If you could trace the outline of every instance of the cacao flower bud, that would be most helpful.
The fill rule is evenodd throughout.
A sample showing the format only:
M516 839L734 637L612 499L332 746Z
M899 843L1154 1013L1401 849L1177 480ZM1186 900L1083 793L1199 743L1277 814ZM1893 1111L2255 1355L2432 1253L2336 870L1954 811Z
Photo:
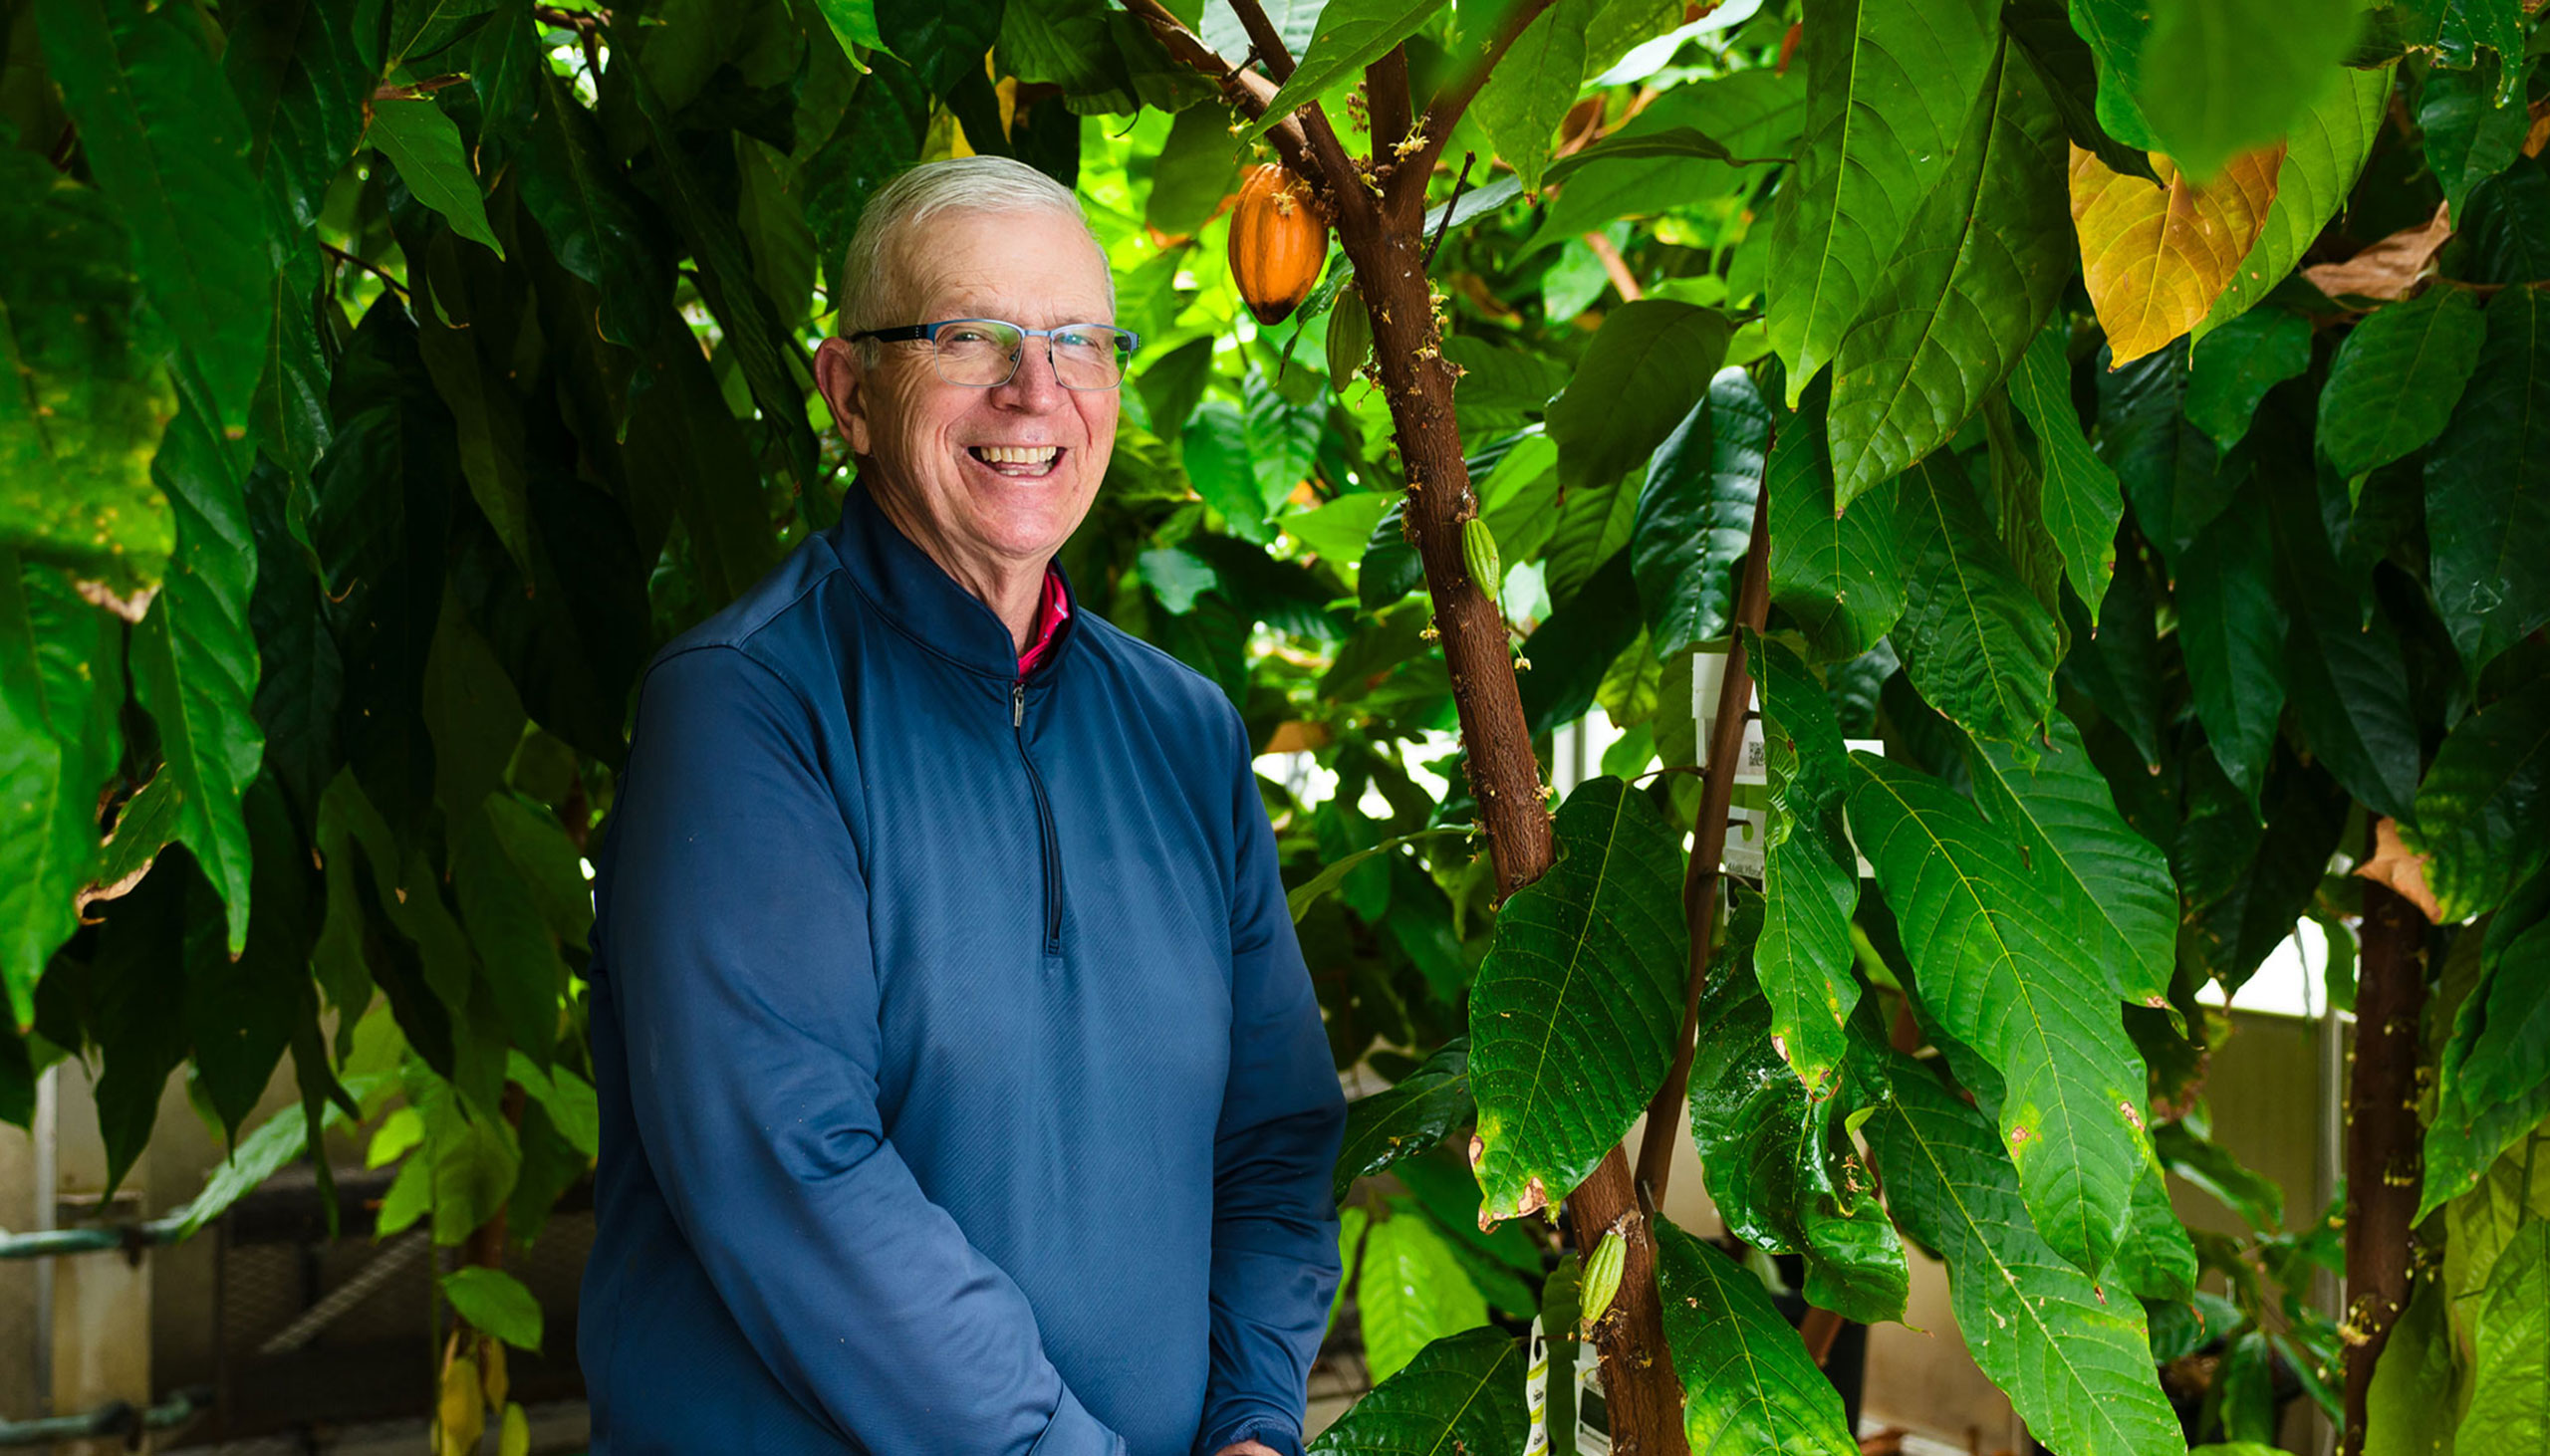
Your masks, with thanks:
M1591 1338L1591 1332L1608 1310L1619 1288L1625 1267L1626 1239L1615 1228L1605 1234L1584 1267L1580 1298L1582 1337Z
M1493 600L1499 592L1502 576L1497 546L1491 530L1482 517L1474 515L1462 524L1462 544L1464 564L1473 582Z
M1327 256L1327 225L1306 185L1279 164L1267 163L1253 169L1242 185L1232 217L1228 247L1234 280L1244 301L1259 324L1272 327L1291 316L1315 286Z

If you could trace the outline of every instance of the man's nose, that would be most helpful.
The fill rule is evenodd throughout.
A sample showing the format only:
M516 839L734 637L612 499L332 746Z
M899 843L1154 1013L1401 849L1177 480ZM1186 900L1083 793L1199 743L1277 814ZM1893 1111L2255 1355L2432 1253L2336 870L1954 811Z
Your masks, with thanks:
M1055 373L1052 351L1054 342L1049 338L1033 337L1022 340L1020 357L1009 380L993 389L994 401L999 406L1031 412L1047 412L1062 407L1066 392Z

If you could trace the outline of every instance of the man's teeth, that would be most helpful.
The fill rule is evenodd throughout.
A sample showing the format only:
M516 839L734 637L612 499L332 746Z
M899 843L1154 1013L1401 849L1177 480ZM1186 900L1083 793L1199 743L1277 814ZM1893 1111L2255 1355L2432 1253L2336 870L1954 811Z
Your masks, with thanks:
M1039 465L1051 462L1058 453L1059 447L1048 446L1035 447L974 446L975 455L987 463Z

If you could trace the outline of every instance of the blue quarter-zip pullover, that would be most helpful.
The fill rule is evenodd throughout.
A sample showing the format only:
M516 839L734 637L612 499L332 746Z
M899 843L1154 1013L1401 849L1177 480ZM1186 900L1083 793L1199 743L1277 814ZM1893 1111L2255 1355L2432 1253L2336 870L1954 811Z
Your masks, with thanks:
M853 488L838 526L812 537L741 598L662 649L643 676L629 760L597 856L591 1033L602 1112L597 1241L584 1279L578 1339L600 1453L810 1453L1207 1456L1246 1436L1298 1454L1307 1374L1340 1273L1330 1181L1344 1108L1238 714L1210 681L1096 616L1078 599L1052 647L1022 679L1009 629Z

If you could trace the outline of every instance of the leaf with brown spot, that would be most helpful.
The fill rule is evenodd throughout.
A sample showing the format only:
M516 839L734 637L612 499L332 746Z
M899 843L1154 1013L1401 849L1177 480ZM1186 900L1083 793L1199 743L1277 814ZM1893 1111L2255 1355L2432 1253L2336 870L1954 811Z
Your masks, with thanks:
M2113 365L2156 352L2202 321L2259 234L2272 203L2284 147L2280 142L2233 157L2213 180L2200 187L2184 179L2166 156L2152 158L2163 185L2116 173L2079 145L2071 146L2070 197L2087 290L2111 345Z

